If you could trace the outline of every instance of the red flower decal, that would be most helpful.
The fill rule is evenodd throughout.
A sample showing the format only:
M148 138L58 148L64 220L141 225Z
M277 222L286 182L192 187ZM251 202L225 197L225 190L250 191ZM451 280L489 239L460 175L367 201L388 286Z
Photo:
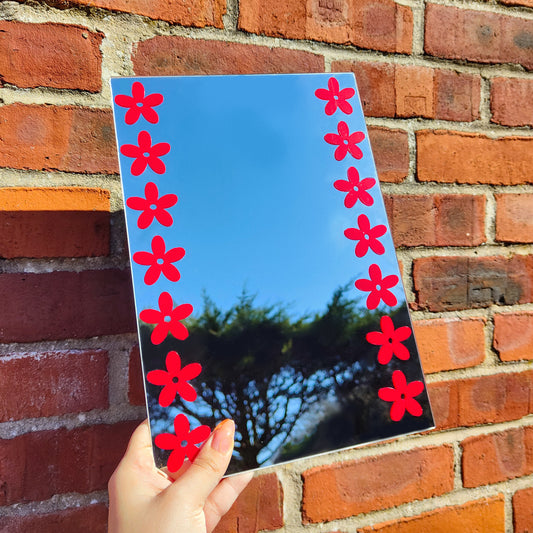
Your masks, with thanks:
M347 100L355 95L355 90L352 88L345 88L339 91L339 84L336 78L332 77L328 81L328 89L319 88L315 92L315 96L322 100L327 100L328 102L325 108L325 113L328 115L333 115L338 108L346 114L351 114L353 110L351 104Z
M180 273L173 263L183 258L185 254L185 250L181 247L169 249L167 252L164 240L161 236L154 236L151 243L152 253L141 251L133 254L133 261L142 265L151 265L144 275L144 282L148 285L153 285L159 278L162 273L170 281L175 282L180 279Z
M185 340L188 336L188 330L180 321L186 318L192 313L193 309L192 305L188 304L177 305L174 309L171 295L167 291L160 294L158 301L159 310L150 309L142 310L139 316L141 320L147 323L156 325L151 335L151 342L156 345L161 344L170 332L175 337L180 340Z
M344 235L349 239L359 241L355 248L355 255L358 257L363 257L368 251L370 249L378 255L382 255L386 250L378 238L384 235L387 230L385 225L378 225L374 227L371 227L368 217L362 213L358 218L358 222L359 228L349 228L344 231Z
M393 402L390 411L390 416L393 421L400 421L403 417L406 410L412 415L418 417L422 415L423 411L422 407L414 398L424 390L424 384L420 381L414 381L407 384L405 376L402 371L398 370L393 372L392 378L393 388L389 387L381 388L378 392L379 398L388 402Z
M354 206L359 199L364 206L371 206L374 202L372 196L366 191L375 185L376 181L374 178L366 178L360 180L359 174L356 168L350 167L347 172L348 180L338 180L334 182L334 188L340 191L348 193L344 200L345 207L350 208Z
M145 187L145 198L139 197L131 197L127 199L126 204L132 209L142 211L138 218L137 226L141 229L145 229L150 226L154 218L162 225L168 227L172 225L173 221L172 216L165 210L177 204L178 197L174 194L169 194L158 197L159 193L156 184L149 181Z
M404 326L395 329L391 316L383 315L380 320L381 333L377 331L369 332L366 336L366 340L371 344L376 345L380 345L381 347L378 353L378 362L383 365L388 364L391 360L393 355L396 355L399 359L404 361L409 359L410 355L409 350L401 343L409 338L412 332L410 327Z
M335 151L334 156L337 161L343 160L348 152L356 159L360 159L364 156L361 150L356 144L364 140L365 136L362 131L357 131L351 134L350 135L348 126L345 122L340 121L337 128L338 130L338 134L330 133L326 134L324 138L327 143L338 146Z
M156 174L164 174L166 170L165 164L161 161L160 157L166 154L170 151L170 145L165 142L152 145L151 135L146 131L141 131L138 135L138 145L128 144L121 145L120 151L124 156L135 158L130 168L132 175L137 176L142 174L148 165Z
M201 443L207 439L211 432L209 426L201 425L190 432L190 422L184 414L178 414L174 420L174 426L175 434L167 433L160 434L155 437L155 445L159 448L165 450L172 450L167 463L168 470L175 473L182 465L186 456L192 462L199 452L199 448L195 445Z
M129 108L125 116L125 122L129 125L136 123L141 115L149 122L153 124L158 123L158 114L152 108L159 105L163 102L163 94L155 93L145 96L145 90L142 83L135 81L132 86L132 96L122 95L115 96L115 103L122 107Z
M193 401L197 399L197 394L195 390L187 381L197 377L201 372L202 368L199 363L192 363L181 368L181 360L179 354L175 351L169 351L166 357L166 367L167 371L161 370L155 370L148 372L146 377L149 382L155 385L163 386L159 396L159 404L163 407L168 407L174 400L177 394L186 401Z
M360 279L355 282L356 288L362 291L366 291L370 293L367 298L366 304L368 309L372 310L377 308L382 299L386 305L393 306L397 304L397 298L393 293L388 290L396 285L400 279L395 275L390 275L383 278L381 270L379 266L373 263L369 268L369 273L370 279Z

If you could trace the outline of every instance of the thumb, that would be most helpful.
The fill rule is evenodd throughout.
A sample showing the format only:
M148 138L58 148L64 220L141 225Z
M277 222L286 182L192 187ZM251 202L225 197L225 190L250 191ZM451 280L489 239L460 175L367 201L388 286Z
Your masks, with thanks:
M203 507L207 498L220 481L228 466L231 458L234 442L235 425L233 420L227 419L217 426L196 457L193 462L183 475L178 478L169 488L169 492L177 492L182 494L186 491L188 504L193 508Z

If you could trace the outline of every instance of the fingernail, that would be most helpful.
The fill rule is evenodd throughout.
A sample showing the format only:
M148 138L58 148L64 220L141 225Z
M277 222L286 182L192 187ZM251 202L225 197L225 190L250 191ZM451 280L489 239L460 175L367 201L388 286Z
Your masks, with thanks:
M233 421L229 419L226 419L217 426L214 431L213 438L211 443L211 447L218 452L223 454L227 454L233 447L234 443L234 437L235 425Z

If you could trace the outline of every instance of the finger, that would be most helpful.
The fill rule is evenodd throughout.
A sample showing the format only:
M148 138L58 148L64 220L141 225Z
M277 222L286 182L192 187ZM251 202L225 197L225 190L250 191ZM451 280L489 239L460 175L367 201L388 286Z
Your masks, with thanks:
M239 495L246 487L253 477L253 472L247 472L245 473L227 478L221 481L208 497L204 507L206 519L206 527L208 533L214 529L220 520L229 510Z
M233 448L235 427L234 422L228 419L217 426L196 457L194 461L184 474L169 488L169 497L180 497L186 494L187 503L193 509L203 508L206 499L217 485L224 474L230 461Z

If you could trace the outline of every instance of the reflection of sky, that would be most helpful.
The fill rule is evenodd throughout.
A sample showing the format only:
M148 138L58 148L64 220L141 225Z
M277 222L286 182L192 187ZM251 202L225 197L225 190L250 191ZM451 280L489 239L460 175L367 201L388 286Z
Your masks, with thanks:
M212 77L150 78L141 79L147 94L158 91L164 95L164 103L155 108L161 119L153 126L141 117L135 125L126 126L123 119L126 109L115 107L119 143L137 144L138 131L149 130L153 143L170 142L172 151L163 158L168 171L161 177L148 168L140 177L130 175L131 158L120 155L125 196L143 196L146 181L155 181L161 195L174 191L180 199L170 210L175 222L169 229L155 222L146 230L138 230L136 223L139 212L126 208L131 252L150 249L153 235L162 235L168 248L179 246L185 248L186 256L176 264L181 273L181 281L172 284L162 276L155 285L148 287L142 282L147 267L132 263L138 310L157 307L158 296L163 291L169 291L176 304L192 303L197 313L201 312L203 291L222 309L229 308L243 290L257 295L256 304L287 303L295 315L322 310L336 288L360 277L368 278L368 265L378 262L384 275L399 274L390 233L381 239L386 249L386 256L376 256L371 250L363 260L354 256L355 242L344 238L343 230L357 226L357 216L365 212L373 225L387 223L383 204L376 187L369 191L375 198L374 207L365 207L359 202L351 210L343 206L344 194L332 188L335 179L345 179L348 167L355 166L362 177L376 177L367 136L360 145L366 157L358 161L349 155L340 163L333 158L334 147L323 140L325 133L336 132L338 121L345 120L351 131L366 130L362 115L352 97L355 112L350 117L338 111L329 118L324 112L325 102L316 98L313 91L326 86L329 74L307 75ZM112 80L114 94L131 94L132 77ZM352 74L337 74L341 88L353 84ZM394 290L399 304L405 299L399 283Z

